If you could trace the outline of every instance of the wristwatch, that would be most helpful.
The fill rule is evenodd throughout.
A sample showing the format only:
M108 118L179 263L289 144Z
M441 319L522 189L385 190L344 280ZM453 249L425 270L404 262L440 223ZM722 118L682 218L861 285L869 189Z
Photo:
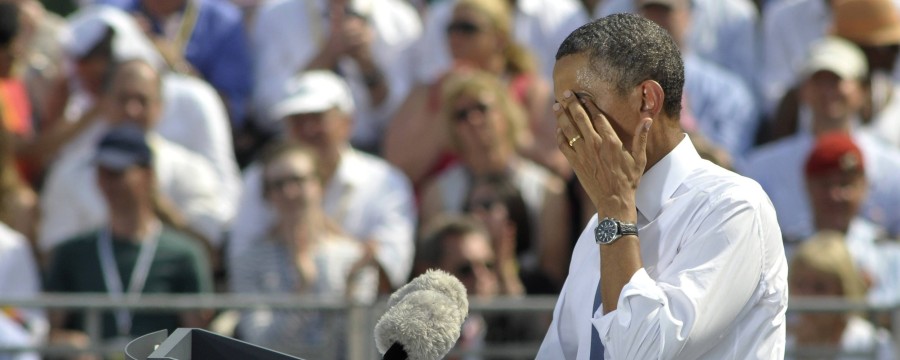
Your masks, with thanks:
M595 229L595 240L597 244L606 245L611 244L623 236L628 235L638 235L637 227L635 224L625 223L615 219L607 217L600 221L598 225Z

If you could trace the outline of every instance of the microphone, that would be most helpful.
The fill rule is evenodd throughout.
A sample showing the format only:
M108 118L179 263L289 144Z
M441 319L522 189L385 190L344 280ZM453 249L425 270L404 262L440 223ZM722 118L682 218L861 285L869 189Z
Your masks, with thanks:
M416 278L393 293L388 302L388 309L378 322L375 328L376 347L383 355L383 360L438 360L448 353L459 338L462 325L468 314L468 301L465 287L456 277L439 270L428 270L426 273Z

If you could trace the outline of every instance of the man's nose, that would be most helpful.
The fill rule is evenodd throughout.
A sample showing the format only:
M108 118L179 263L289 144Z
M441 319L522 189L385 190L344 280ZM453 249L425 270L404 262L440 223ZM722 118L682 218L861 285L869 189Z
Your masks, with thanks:
M135 100L128 100L125 105L125 113L128 117L133 119L140 117L144 112L144 106L139 101Z

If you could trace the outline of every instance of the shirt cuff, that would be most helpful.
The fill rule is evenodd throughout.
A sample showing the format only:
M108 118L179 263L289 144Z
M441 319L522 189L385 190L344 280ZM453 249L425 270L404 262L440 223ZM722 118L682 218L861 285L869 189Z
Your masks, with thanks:
M655 280L651 278L643 267L637 271L623 288L618 300L618 308L604 315L601 305L593 315L592 322L604 344L607 345L611 328L615 326L629 328L633 314L638 314L642 317L646 314L652 312L666 303L665 293L657 285ZM634 297L640 297L639 301L635 301Z

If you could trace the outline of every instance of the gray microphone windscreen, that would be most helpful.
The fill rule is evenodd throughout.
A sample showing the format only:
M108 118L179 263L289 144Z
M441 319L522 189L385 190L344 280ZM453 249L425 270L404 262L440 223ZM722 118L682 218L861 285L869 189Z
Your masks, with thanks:
M389 308L376 325L375 330L376 347L383 354L394 344L401 344L411 360L435 360L440 359L449 352L459 338L462 325L468 313L468 302L465 288L459 280L444 272L430 270L423 275L418 277L394 293L389 300Z

